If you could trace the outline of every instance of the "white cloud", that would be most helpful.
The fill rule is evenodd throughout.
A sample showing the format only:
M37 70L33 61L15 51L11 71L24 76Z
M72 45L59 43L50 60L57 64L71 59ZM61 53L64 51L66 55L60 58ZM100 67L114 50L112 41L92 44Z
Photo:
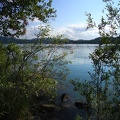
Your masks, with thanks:
M55 32L53 33L58 34L56 33L62 34L66 37L70 39L75 40L82 39L87 40L95 38L99 36L98 34L98 30L95 28L91 28L93 29L86 30L87 25L85 24L71 24L73 25L69 25L65 27L62 27L58 28L57 33Z
M35 26L30 26L26 28L26 34L20 37L20 38L25 39L32 39L38 37L36 35L41 31L39 29L41 25L42 28L47 26L44 24L40 24Z
M87 25L85 24L71 24L73 25L68 25L64 27L60 27L55 29L51 32L53 36L54 35L61 34L65 36L66 38L74 40L84 39L85 40L89 40L94 38L99 37L97 28L94 28L86 30ZM38 29L40 25L38 24L36 25L34 25L27 27L27 30L25 35L20 38L31 39L36 37L35 34L37 34L39 31L39 29ZM36 21L37 23L37 18Z
M39 31L39 29L38 29L40 25L35 25L37 26L31 26L27 27L26 32L26 34L19 38L28 39L36 38L35 33L36 35Z

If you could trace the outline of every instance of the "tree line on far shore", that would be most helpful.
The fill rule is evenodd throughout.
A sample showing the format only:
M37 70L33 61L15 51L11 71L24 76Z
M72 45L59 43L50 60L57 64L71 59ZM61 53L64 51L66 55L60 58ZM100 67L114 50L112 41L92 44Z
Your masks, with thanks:
M22 44L27 44L36 43L40 43L40 39L35 38L33 39L21 39L4 37L0 36L0 42L1 42L5 44L11 43ZM81 40L83 39L78 40L74 40L66 39L66 41L64 41L64 44L100 44L101 38L102 37L99 37L94 39L88 40ZM54 42L54 38L44 38L44 40L42 40L42 43L45 44L51 44L52 42L53 40ZM112 43L116 43L120 44L120 40L119 39L120 37L111 37L110 39Z

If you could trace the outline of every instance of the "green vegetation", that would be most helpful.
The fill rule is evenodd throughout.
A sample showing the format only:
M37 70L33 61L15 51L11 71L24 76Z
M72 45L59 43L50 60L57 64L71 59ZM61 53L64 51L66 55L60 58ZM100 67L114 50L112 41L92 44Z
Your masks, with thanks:
M0 46L0 119L5 120L30 120L35 119L31 116L39 116L41 119L43 116L43 111L45 117L46 109L43 105L44 102L46 107L52 106L48 104L54 102L56 95L56 90L58 82L57 81L57 76L60 79L65 79L68 71L65 65L68 63L65 59L66 53L63 52L59 54L60 53L54 54L58 51L59 47L58 45L62 46L63 41L60 41L61 36L57 36L54 40L52 45L43 45L41 44L44 39L49 37L49 30L48 26L44 28L40 27L40 32L37 36L39 44L25 45L17 45L13 43L10 43L6 45L1 43ZM5 1L1 1L0 19L0 35L7 37L18 37L21 35L25 34L25 28L28 24L28 20L33 20L37 18L42 22L47 22L51 17L55 17L55 10L51 6L52 2L51 0L47 3L43 0L24 0L26 1L17 0ZM59 70L58 68L59 65Z
M113 43L110 41L110 37L117 36L119 35L119 31L117 31L119 28L120 23L119 20L120 13L119 6L120 6L119 2L117 7L113 7L113 3L114 4L111 0L110 1L106 1L105 0L106 4L105 10L108 10L104 13L107 13L105 18L102 17L101 22L98 26L96 25L91 16L91 14L87 14L88 18L87 23L88 21L88 28L98 27L99 33L101 37L101 43L100 43L98 48L91 54L90 55L90 59L92 60L93 68L94 73L89 72L91 79L92 80L85 80L85 82L76 81L72 81L72 82L75 87L74 89L80 93L85 101L86 102L87 102L90 108L91 109L86 109L87 114L86 118L90 120L96 119L99 120L118 120L120 117L120 68L120 46L117 42ZM111 27L110 28L110 31L106 31L105 27L107 26ZM120 41L120 39L117 40Z
M35 45L29 46L31 45L26 45L22 47L19 46L14 44L10 44L7 46L5 46L1 44L0 47L0 59L1 57L0 66L0 117L3 119L11 119L9 120L16 119L29 119L33 112L30 111L34 111L39 112L35 109L36 103L39 107L39 104L37 104L38 101L42 103L42 102L47 104L52 103L54 102L56 93L57 84L57 80L54 80L58 77L61 79L65 79L65 75L67 74L67 69L64 65L68 63L64 59L66 55L65 53L57 55L54 54L54 52L57 52L58 48L59 47L55 47L56 44L49 46ZM53 68L56 66L60 66L61 69ZM38 58L38 53L40 56L39 60ZM63 74L63 71L66 71L66 73Z
M12 38L4 37L0 36L0 42L4 43L5 44L11 43L22 44L32 44L37 43L35 44L39 43L39 39L36 38L27 40L28 39L23 40L25 39L20 39ZM90 40L75 40L65 39L68 41L64 41L64 44L100 44L101 38L102 37L100 37ZM41 42L44 44L51 44L54 40L54 38L44 38L44 41ZM118 42L116 43L120 44L119 37L112 37L111 36L110 41L113 43Z
M60 109L53 105L56 95L57 83L58 85L57 79L65 79L68 72L66 65L69 62L65 60L67 54L63 52L59 54L57 52L64 42L60 35L51 40L51 37L49 34L49 26L42 28L41 26L40 32L37 36L37 44L27 45L17 45L13 43L8 44L8 45L0 43L0 119L5 120L27 120L34 119L33 116L37 116L40 118L46 117L48 112L52 109ZM88 28L97 27L99 31L100 36L100 43L98 48L89 56L92 61L94 73L89 73L92 80L87 80L81 83L80 81L72 81L76 91L77 91L82 95L84 100L88 103L88 107L86 110L87 114L86 119L109 120L118 120L120 117L120 53L119 37L118 31L120 24L119 20L120 16L119 14L120 10L119 9L120 3L118 3L118 6L114 8L111 0L104 0L106 3L106 18L102 17L101 22L99 25L94 24L91 14L87 14L88 18ZM51 0L47 3L43 0L27 0L23 1L19 0L1 0L0 19L0 35L6 37L18 37L25 34L27 25L29 20L33 20L37 18L42 22L45 23L51 18L55 18L55 10L51 7L52 3ZM46 38L48 40L50 39L53 44L47 45L42 44ZM110 39L117 36L117 40L113 43ZM110 26L110 31L106 31L105 26ZM83 118L77 114L76 119L78 120Z
M35 19L37 19L41 21L42 22L46 23L48 22L50 18L55 18L56 14L55 15L56 11L52 7L52 0L48 0L48 2L47 2L44 0L23 0L25 1L17 0L1 0L0 19L0 35L8 37L19 37L20 35L24 35L26 32L26 27L29 23L30 19L32 21Z

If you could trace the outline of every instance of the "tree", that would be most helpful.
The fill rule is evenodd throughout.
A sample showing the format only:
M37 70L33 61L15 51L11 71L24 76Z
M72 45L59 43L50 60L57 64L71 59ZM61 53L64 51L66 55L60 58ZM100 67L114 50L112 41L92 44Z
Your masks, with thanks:
M65 60L66 53L60 53L54 54L59 51L58 50L57 44L52 45L48 46L39 45L25 45L22 47L19 46L14 44L10 44L7 46L5 46L1 44L0 49L0 56L1 60L0 65L0 118L3 119L10 119L8 120L17 119L30 119L32 114L33 115L37 115L41 117L42 111L46 111L45 110L41 108L42 103L47 103L45 104L54 103L58 81L57 83L58 78L61 79L65 79L65 78L67 74L67 69L65 65L69 62Z
M96 25L91 16L91 14L87 14L88 18L87 23L88 21L88 29L90 28L97 27L99 31L99 33L101 37L101 41L98 48L91 54L90 55L90 59L92 60L93 68L94 73L89 72L91 79L92 80L86 80L86 81L82 83L79 81L72 81L73 85L75 86L75 90L80 92L79 93L85 98L85 100L89 105L91 109L87 110L88 116L87 114L87 119L107 120L107 119L111 120L115 119L119 119L120 115L119 116L120 108L119 106L120 102L120 97L119 99L120 93L119 94L120 86L120 45L118 44L120 40L119 35L119 31L118 31L120 24L119 18L120 16L120 9L119 11L120 2L120 0L117 6L118 7L114 7L114 2L111 0L110 0L103 1L107 4L103 12L106 13L106 18L102 17L101 20L100 24ZM117 42L111 42L112 37L117 37ZM107 28L105 27L109 27L109 31L105 29Z
M47 2L44 0L12 0L1 0L0 5L0 35L8 37L19 37L20 35L24 35L26 32L26 27L29 23L29 20L32 20L37 19L41 21L42 22L46 23L50 18L54 18L56 16L55 13L56 12L52 6L52 0L50 0Z
M64 52L60 53L56 53L62 45L63 41L60 40L61 36L55 37L51 40L53 44L49 45L43 45L42 42L45 38L50 38L49 34L50 30L48 26L43 26L45 27L40 27L40 31L37 36L39 43L30 45L24 45L22 46L11 43L12 44L5 45L1 43L0 46L0 119L5 120L28 120L33 118L31 116L37 115L41 118L43 115L42 113L43 111L45 116L45 109L41 106L43 102L47 104L48 103L54 103L55 95L56 95L57 81L58 78L65 79L67 73L67 69L65 65L69 62L65 60L66 53ZM37 18L42 22L46 23L49 19L55 17L55 10L51 6L52 2L51 0L47 3L43 0L1 0L0 7L1 5L0 12L0 35L7 37L18 37L21 35L25 34L25 29L28 24L28 20L33 20Z

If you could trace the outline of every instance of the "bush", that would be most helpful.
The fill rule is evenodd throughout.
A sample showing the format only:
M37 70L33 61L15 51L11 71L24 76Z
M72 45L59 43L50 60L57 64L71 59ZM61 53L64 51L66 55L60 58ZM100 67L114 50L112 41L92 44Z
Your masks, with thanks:
M56 55L52 54L56 51L55 43L54 46L51 51L51 46L44 46L40 44L38 45L26 45L20 46L13 44L6 45L0 44L0 59L1 57L0 66L0 118L3 119L11 120L22 119L20 120L26 119L30 119L30 116L32 116L31 112L31 108L33 108L36 103L35 99L39 98L39 101L53 102L55 98L57 85L57 81L53 78L57 78L55 76L59 74L64 69L66 69L64 65L68 62L64 61L64 56L65 58L66 54L62 54ZM42 54L38 60L38 56L41 52L42 53L47 50L47 51L46 55L45 52L43 57ZM55 65L60 66L58 65L62 65L60 70L55 69ZM32 109L32 111L36 111L34 110ZM62 68L63 65L63 69Z

